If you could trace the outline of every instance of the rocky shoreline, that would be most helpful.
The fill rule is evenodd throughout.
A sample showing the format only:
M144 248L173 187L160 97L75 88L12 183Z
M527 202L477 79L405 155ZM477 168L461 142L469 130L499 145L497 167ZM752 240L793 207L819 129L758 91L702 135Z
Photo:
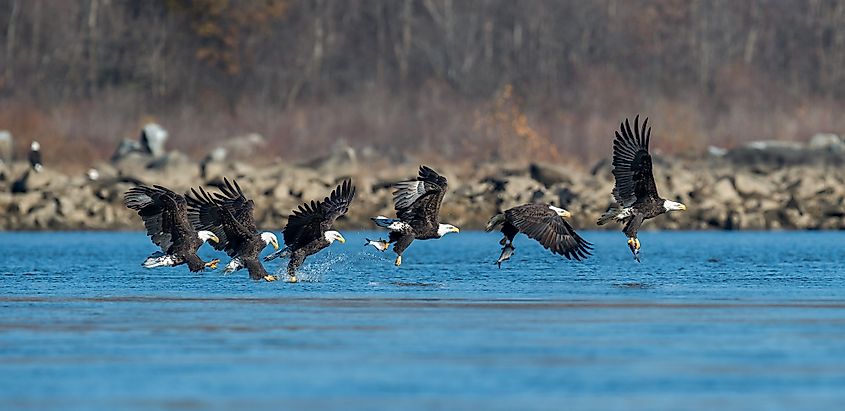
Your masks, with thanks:
M141 229L141 220L122 205L122 194L135 184L161 184L183 192L194 186L213 187L224 177L237 178L246 193L256 201L256 220L263 228L280 230L294 207L306 200L321 199L343 178L352 177L359 193L347 217L337 223L343 229L372 229L371 215L393 215L390 184L415 175L418 164L386 165L346 147L324 158L298 165L278 163L256 166L239 159L210 157L198 163L175 151L155 156L134 151L97 166L86 175L67 175L46 167L38 174L26 162L0 163L0 230L110 230ZM845 172L845 145L837 136L818 136L807 144L756 143L730 151L712 150L706 158L686 159L655 156L655 177L662 196L688 204L688 212L667 215L649 222L644 229L692 229L762 230L773 229L845 229ZM480 229L495 212L526 202L547 202L567 208L573 213L573 224L579 229L600 229L594 222L612 202L611 190L613 183L609 162L603 162L588 170L538 163L521 166L486 163L470 168L430 164L449 179L450 188L441 211L441 220L466 229ZM620 229L612 225L601 229Z

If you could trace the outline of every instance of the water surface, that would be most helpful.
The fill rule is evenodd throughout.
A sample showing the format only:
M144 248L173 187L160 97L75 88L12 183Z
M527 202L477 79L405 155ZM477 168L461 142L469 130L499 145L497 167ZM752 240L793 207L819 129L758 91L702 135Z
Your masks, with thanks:
M499 254L498 235L464 232L435 241L416 242L406 253L401 269L392 266L393 255L363 247L364 238L379 234L346 232L347 241L308 259L298 284L251 282L245 272L190 274L185 268L142 269L139 263L155 249L141 233L0 233L0 409L501 409L838 409L845 403L845 233L819 232L743 233L642 233L643 263L633 262L621 233L587 232L584 236L595 243L596 255L585 262L571 262L552 255L525 237L518 237L516 255L499 269L493 264ZM199 254L207 259L220 255L205 245ZM273 261L267 269L283 271L285 262Z

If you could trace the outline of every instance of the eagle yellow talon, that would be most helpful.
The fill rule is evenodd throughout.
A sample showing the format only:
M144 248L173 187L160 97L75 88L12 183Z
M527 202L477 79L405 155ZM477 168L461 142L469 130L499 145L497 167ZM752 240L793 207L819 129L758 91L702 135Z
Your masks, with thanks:
M211 268L209 269L216 270L218 267L219 259L215 259L206 263L205 266L207 268Z
M264 280L268 282L272 282L278 280L278 277L274 275L265 275L263 278Z
M292 283L296 283L298 282L298 278L295 276L290 276L289 278L288 276L287 282Z
M398 255L395 261L395 266L401 266L402 260L401 254L399 257Z

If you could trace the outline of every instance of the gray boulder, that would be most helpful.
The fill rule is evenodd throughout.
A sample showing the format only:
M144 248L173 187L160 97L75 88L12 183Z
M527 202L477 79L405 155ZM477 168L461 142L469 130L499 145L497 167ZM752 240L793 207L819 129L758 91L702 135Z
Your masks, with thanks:
M0 130L0 164L11 164L13 157L13 151L14 147L12 134L6 130Z
M155 158L161 157L166 153L165 144L168 138L168 132L162 127L156 123L148 123L143 127L140 138L140 141L144 150L150 155Z
M573 180L573 171L565 167L550 164L532 163L529 167L529 175L535 180L541 183L547 188L557 184L571 184Z

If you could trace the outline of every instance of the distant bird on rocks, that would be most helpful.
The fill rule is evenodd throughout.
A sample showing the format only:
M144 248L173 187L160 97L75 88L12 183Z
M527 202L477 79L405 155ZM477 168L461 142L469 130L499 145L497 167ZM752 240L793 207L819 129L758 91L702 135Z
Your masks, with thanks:
M41 172L43 168L39 142L33 141L30 147L30 151L28 157L30 164L32 168L35 172Z
M640 242L637 237L638 230L644 220L652 218L670 211L682 211L687 209L684 204L664 199L658 195L652 168L652 159L648 151L651 129L647 127L648 119L645 120L640 128L637 115L632 128L627 118L620 126L620 130L616 132L613 144L613 174L615 178L615 186L612 192L617 204L613 206L599 218L598 225L602 225L610 221L625 223L623 231L628 238L628 245L636 260L639 261Z
M288 281L297 282L296 271L308 256L315 254L323 249L329 247L335 240L345 244L345 239L339 232L332 229L333 222L348 211L349 206L356 194L356 190L348 178L332 191L329 196L321 201L313 201L300 205L289 218L283 234L286 247L266 257L264 261L269 261L278 257L291 256L287 269Z
M205 263L196 253L204 241L219 242L219 238L211 231L204 230L196 231L189 222L187 214L187 205L184 197L162 186L147 186L143 185L129 189L124 195L124 203L127 208L137 211L144 223L148 235L154 243L161 248L161 252L157 252L146 259L142 265L147 268L186 264L191 272L198 272L206 268L217 269L217 259Z
M520 232L537 241L547 249L568 259L582 260L591 255L592 244L582 238L565 219L572 215L569 211L546 204L526 204L511 208L492 217L487 224L485 231L489 232L500 227L504 237L499 243L503 246L502 252L496 263L500 268L502 262L510 259L515 249L513 242L515 236Z
M459 233L459 228L449 224L443 224L438 221L441 204L447 189L447 179L428 167L421 165L417 179L396 183L393 200L398 219L394 219L383 216L372 218L376 225L390 230L389 240L367 240L367 244L372 246L381 251L385 251L393 243L393 249L397 256L394 264L399 267L402 262L402 254L414 240L437 239L448 233Z
M99 171L95 168L90 168L86 173L86 177L87 177L89 181L95 181L99 180L100 176L100 175Z
M230 273L246 267L252 280L276 281L277 277L268 273L258 259L260 253L268 245L272 245L275 250L279 248L277 237L273 233L267 232L259 233L253 216L254 202L246 198L237 182L224 179L224 184L221 188L221 192L212 196L203 189L193 189L187 196L189 221L196 228L213 232L221 240L211 246L226 253L233 259L226 265L225 272Z

